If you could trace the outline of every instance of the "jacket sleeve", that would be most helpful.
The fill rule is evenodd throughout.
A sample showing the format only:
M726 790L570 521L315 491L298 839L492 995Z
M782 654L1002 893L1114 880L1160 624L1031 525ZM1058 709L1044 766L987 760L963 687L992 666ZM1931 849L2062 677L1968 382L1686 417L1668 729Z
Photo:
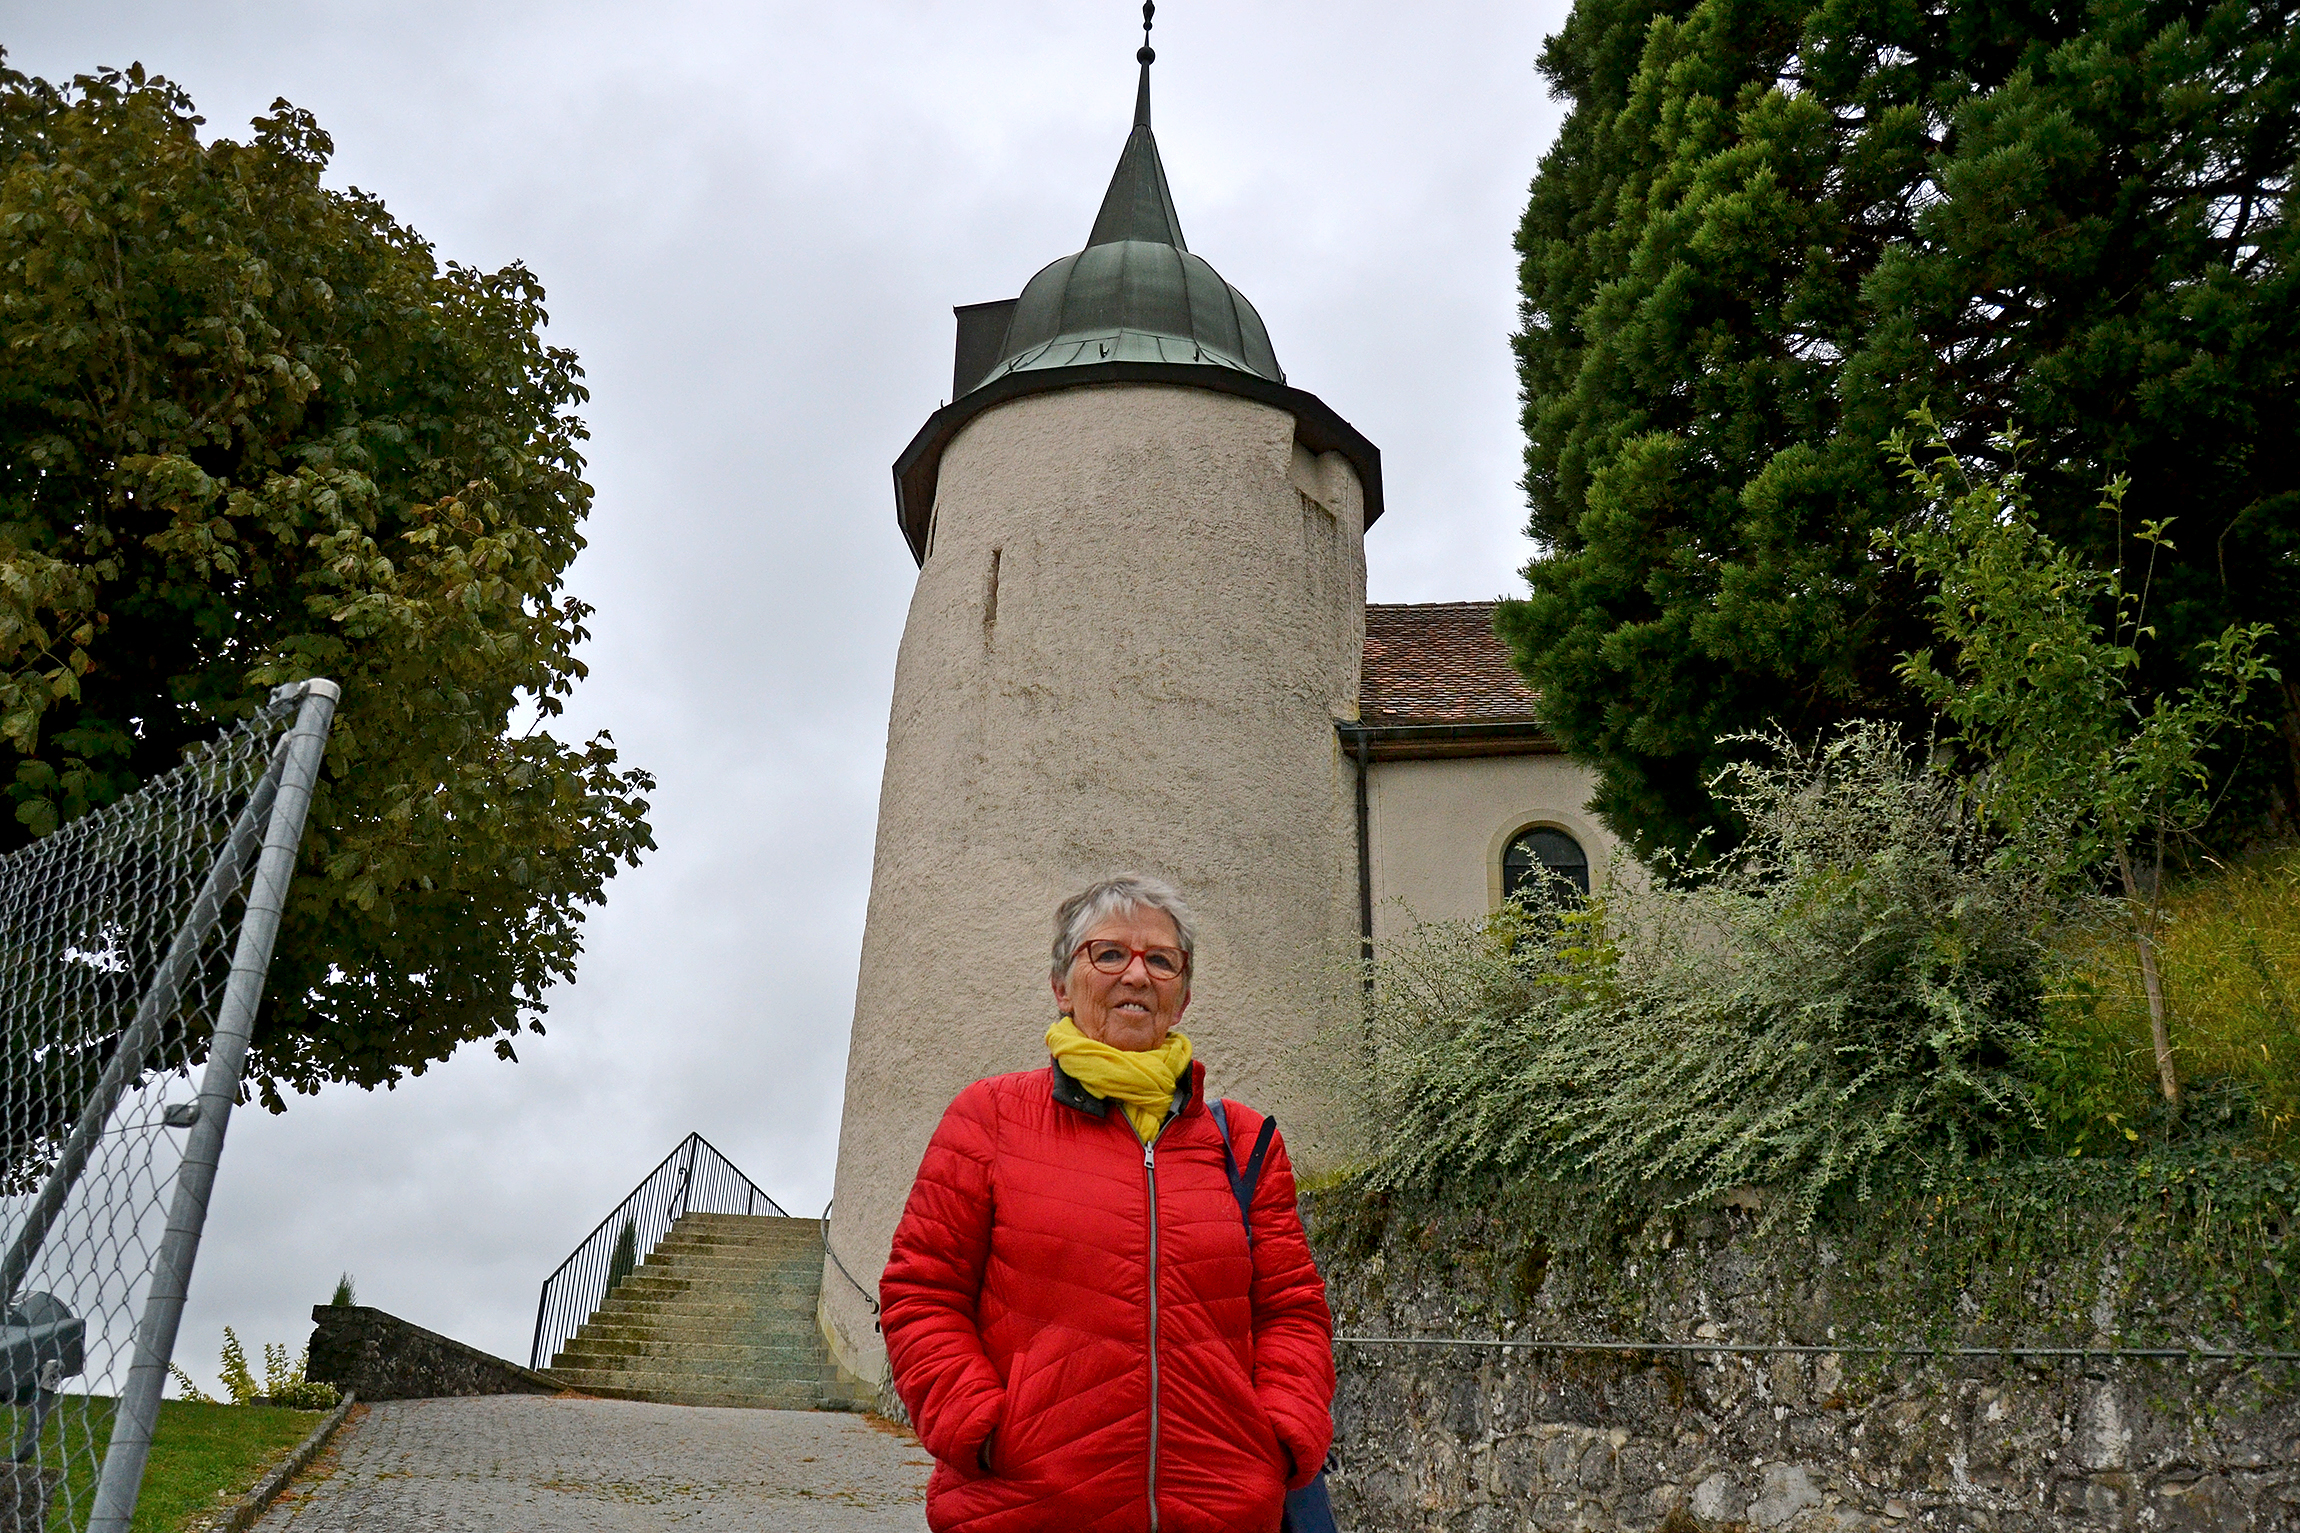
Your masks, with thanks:
M1004 1385L985 1351L978 1326L978 1303L989 1249L993 1210L991 1167L996 1141L994 1103L986 1086L979 1084L962 1093L947 1110L926 1151L893 1240L891 1254L880 1283L881 1323L895 1385L927 1451L968 1477L981 1475L980 1452L1004 1411Z
M1253 1200L1254 1270L1252 1300L1256 1396L1278 1437L1294 1458L1289 1490L1308 1484L1323 1467L1333 1436L1332 1405L1335 1388L1331 1314L1323 1281L1316 1268L1297 1207L1297 1188L1282 1137L1275 1139Z

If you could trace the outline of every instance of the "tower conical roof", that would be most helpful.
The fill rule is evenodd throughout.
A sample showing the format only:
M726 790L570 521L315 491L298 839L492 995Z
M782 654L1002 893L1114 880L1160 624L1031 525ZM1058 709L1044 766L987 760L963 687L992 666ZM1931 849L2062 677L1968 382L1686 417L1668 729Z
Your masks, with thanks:
M955 380L962 395L1008 373L1123 361L1200 365L1244 371L1277 383L1285 381L1263 323L1250 302L1186 245L1150 122L1149 59L1143 59L1134 123L1084 249L1052 263L1033 276L1015 302L992 363L977 376Z
M1137 240L1170 245L1179 250L1187 250L1150 122L1149 63L1142 64L1134 124L1086 244L1090 247L1120 241Z

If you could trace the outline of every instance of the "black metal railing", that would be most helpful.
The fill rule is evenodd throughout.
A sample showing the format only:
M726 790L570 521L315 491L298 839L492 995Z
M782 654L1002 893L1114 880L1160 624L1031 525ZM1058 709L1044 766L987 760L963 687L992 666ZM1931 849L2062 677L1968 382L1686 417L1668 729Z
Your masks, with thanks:
M699 1134L689 1134L592 1232L542 1285L529 1367L541 1369L603 1304L615 1283L643 1262L679 1218L689 1213L749 1214L788 1217L784 1210Z

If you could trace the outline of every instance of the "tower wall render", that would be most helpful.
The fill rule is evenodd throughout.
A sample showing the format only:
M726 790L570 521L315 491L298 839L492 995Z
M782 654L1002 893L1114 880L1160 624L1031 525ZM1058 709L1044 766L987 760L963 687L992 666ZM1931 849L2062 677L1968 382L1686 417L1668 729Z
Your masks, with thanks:
M973 1079L1044 1064L1052 909L1098 877L1129 869L1169 879L1202 917L1192 1002L1182 1025L1207 1067L1209 1089L1275 1113L1299 1168L1313 1172L1349 1155L1355 1119L1333 1068L1334 1030L1355 1016L1355 790L1332 721L1355 717L1364 628L1363 492L1340 453L1309 454L1286 411L1229 394L1172 385L1100 385L1028 394L978 415L944 451L928 548L899 651L840 1136L831 1242L856 1280L874 1287L926 1142L949 1101ZM856 1286L826 1262L822 1321L844 1364L868 1379L884 1377L884 1350Z

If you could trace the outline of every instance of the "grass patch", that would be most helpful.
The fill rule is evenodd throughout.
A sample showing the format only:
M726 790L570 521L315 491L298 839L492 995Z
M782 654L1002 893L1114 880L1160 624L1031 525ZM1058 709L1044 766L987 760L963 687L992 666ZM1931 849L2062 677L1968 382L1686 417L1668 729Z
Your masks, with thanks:
M324 1419L323 1412L168 1400L162 1402L132 1533L181 1533L204 1524L249 1488ZM101 1460L109 1440L115 1403L111 1397L66 1395L43 1431L39 1460L44 1467L67 1470L64 1488L52 1504L51 1528L76 1528L85 1522ZM20 1415L1 1411L12 1437Z
M2181 1077L2207 1095L2218 1093L2252 1116L2264 1144L2291 1153L2300 1136L2300 848L2286 847L2207 870L2169 891L2160 958L2170 1010L2170 1037ZM2070 968L2046 1000L2045 1034L2051 1061L2043 1095L2064 1136L2079 1150L2100 1150L2143 1137L2155 1113L2155 1075L2146 1002L2132 948L2108 934L2076 933L2065 944Z

